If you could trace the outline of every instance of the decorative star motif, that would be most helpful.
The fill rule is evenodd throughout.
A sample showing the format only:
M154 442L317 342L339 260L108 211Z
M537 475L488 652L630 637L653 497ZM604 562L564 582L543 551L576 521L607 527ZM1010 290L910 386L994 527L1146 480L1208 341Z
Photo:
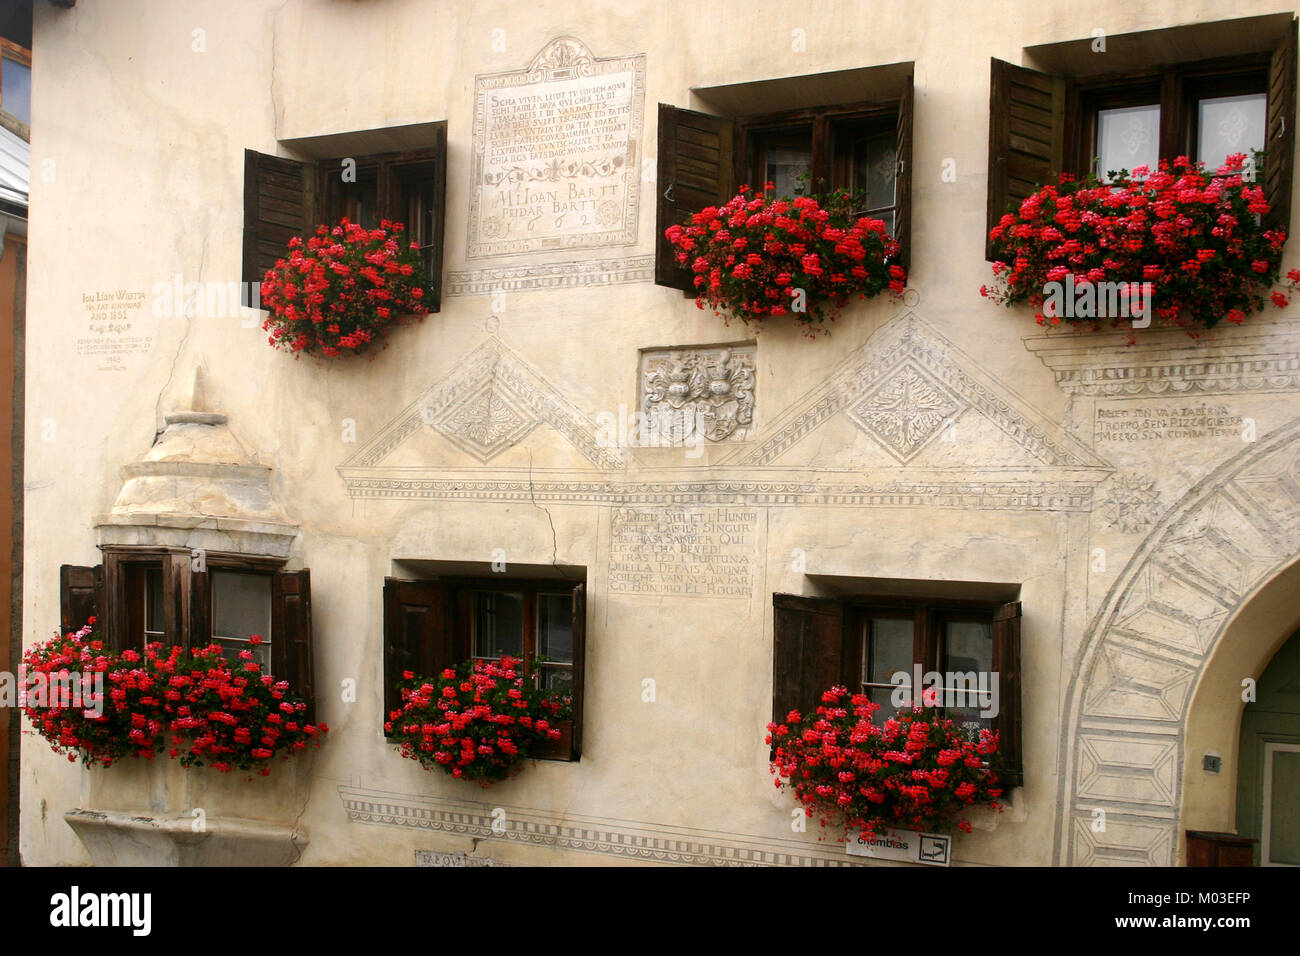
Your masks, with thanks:
M957 417L963 406L949 389L908 361L897 369L849 411L849 417L860 427L879 441L902 462L907 462Z

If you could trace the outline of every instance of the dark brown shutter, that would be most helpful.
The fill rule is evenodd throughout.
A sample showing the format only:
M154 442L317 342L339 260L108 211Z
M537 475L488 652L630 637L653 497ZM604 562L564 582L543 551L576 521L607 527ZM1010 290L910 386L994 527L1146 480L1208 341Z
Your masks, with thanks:
M844 619L842 603L833 600L774 594L773 721L783 723L791 710L797 710L805 716L814 711L823 692L844 681Z
M1272 55L1269 73L1266 138L1263 175L1265 196L1271 207L1265 225L1288 228L1290 223L1295 144L1297 69L1297 25L1300 21L1294 18L1285 38Z
M462 663L453 622L454 612L447 585L432 581L409 581L387 577L384 586L384 707L383 720L387 721L391 713L401 707L400 687L403 672L410 671L417 676L436 681L443 669Z
M287 244L290 238L310 233L315 229L314 214L315 175L313 165L245 150L244 186L243 282L260 282L266 271L287 254Z
M103 565L89 567L63 565L60 569L60 620L62 633L75 632L85 625L92 616L98 618L94 630L101 635L105 633L106 621L104 616L106 609Z
M894 236L901 246L896 260L905 268L910 266L913 129L914 93L913 75L909 74L899 104L896 155L896 207Z
M438 169L435 179L434 204L434 234L436 245L433 256L432 273L429 277L432 289L432 300L431 311L439 312L443 287L442 270L446 228L446 191L447 139L446 122L442 121L439 125L436 144Z
M1021 602L1012 602L1001 606L994 612L992 625L993 647L992 669L999 674L999 712L994 721L995 728L999 731L1001 743L999 751L998 774L1007 787L1023 785L1021 717L1021 687L1020 638Z
M988 173L988 198L986 232L986 257L992 259L992 244L987 235L999 222L1011 203L1018 203L1044 184L1057 181L1064 167L1066 80L995 59L991 59L990 129Z
M671 225L684 223L690 215L710 205L721 205L734 196L735 186L733 182L734 124L729 119L682 109L659 103L656 240L655 283L694 294L693 273L677 264L673 247L663 234Z
M305 700L308 705L306 720L315 721L315 697L313 671L310 584L310 572L306 570L274 572L272 586L272 605L271 670L276 680L287 680L293 693Z
M573 685L573 712L572 757L578 759L581 753L581 737L583 722L583 711L585 660L586 605L585 594L585 585L580 584L574 587L572 594L572 625L573 645L572 649L573 661L572 679Z

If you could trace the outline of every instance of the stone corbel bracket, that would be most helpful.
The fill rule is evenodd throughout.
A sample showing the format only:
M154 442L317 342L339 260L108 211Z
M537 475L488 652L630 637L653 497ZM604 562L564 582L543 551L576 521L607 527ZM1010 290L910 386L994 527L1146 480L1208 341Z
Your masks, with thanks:
M292 827L232 818L206 818L197 830L198 819L189 815L155 816L77 808L65 813L64 818L83 843L96 866L287 866L297 862L309 840L306 834Z

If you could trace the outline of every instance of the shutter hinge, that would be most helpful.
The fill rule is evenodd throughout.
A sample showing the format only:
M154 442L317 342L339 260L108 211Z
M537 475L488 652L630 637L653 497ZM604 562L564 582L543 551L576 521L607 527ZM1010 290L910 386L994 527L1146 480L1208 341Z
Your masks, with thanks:
M673 194L674 184L670 183L664 193L662 198L671 203L675 203L675 199Z

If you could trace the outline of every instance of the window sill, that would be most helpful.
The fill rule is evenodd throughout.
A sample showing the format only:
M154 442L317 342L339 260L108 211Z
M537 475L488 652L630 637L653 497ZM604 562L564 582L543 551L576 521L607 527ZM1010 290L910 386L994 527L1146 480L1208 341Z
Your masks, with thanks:
M206 818L203 831L194 831L195 818L191 815L153 817L138 813L77 809L66 812L64 818L84 844L95 866L287 866L297 861L308 841L306 834L292 827L231 818Z

